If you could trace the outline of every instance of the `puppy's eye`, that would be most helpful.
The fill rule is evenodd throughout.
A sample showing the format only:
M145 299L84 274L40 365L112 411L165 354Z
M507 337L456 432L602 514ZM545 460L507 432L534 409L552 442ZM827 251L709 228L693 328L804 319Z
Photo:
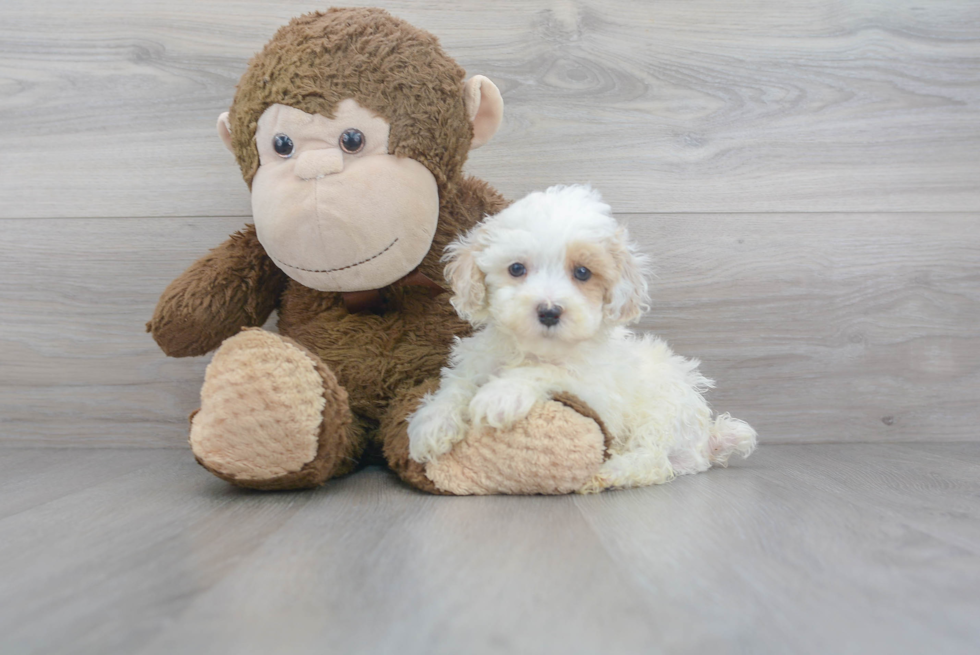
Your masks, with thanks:
M523 264L519 263L514 263L509 266L508 271L511 276L516 277L522 277L526 272L526 268Z
M352 128L344 131L340 137L339 144L342 150L349 154L354 154L360 151L364 148L366 140L362 132L359 130Z
M592 272L587 268L583 266L579 266L574 269L573 274L576 279L583 282L588 280L592 277Z
M273 147L275 151L281 158L290 158L294 152L294 144L290 137L281 133L274 136L273 141Z

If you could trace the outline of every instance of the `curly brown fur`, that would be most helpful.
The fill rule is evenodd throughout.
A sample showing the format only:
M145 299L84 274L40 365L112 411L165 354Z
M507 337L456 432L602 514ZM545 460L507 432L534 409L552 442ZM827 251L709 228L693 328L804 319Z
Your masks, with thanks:
M200 356L214 349L244 326L262 326L275 308L288 278L268 257L257 238L254 226L248 225L193 264L164 291L146 328L166 354L173 357Z
M431 171L440 187L459 176L472 139L472 129L466 115L461 90L465 71L443 52L436 37L376 8L350 9L334 8L297 17L281 28L260 53L253 58L239 84L230 115L235 152L246 183L250 184L260 162L254 140L257 120L269 105L278 103L331 118L338 102L349 97L386 119L390 123L389 153L418 160Z

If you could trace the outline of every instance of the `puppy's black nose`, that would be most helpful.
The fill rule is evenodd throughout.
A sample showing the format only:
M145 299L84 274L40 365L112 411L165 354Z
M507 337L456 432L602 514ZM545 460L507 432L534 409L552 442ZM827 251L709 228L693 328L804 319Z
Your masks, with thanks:
M537 307L537 311L539 322L546 326L550 327L556 325L559 321L563 309L559 306L547 306L542 304Z

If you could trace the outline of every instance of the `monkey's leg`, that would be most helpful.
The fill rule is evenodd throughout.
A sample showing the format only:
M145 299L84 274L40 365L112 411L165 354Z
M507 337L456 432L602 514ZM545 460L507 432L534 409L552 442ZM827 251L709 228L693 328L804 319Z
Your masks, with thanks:
M298 489L318 486L330 478L352 471L366 443L363 429L352 419L346 391L338 384L332 372L318 357L287 337L255 328L245 330L223 342L208 366L202 391L201 409L193 415L189 441L198 462L220 478L239 486L267 490Z
M452 494L439 488L426 476L425 465L409 459L409 439L407 431L407 417L416 410L424 394L437 390L439 383L439 379L434 379L397 394L390 404L379 426L378 434L383 450L384 456L390 468L405 482L421 490L436 494Z
M438 388L437 379L398 395L391 404L379 430L388 464L406 483L432 493L462 495L511 494L564 494L580 490L598 471L606 457L608 441L600 420L583 402L570 396L542 403L533 408L528 416L509 429L501 430L488 427L473 431L451 451L433 462L420 464L408 458L407 416L415 410L424 394Z

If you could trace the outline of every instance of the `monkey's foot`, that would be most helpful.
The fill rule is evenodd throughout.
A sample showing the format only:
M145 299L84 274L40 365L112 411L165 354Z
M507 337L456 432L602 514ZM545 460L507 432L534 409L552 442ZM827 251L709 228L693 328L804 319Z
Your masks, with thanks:
M199 463L219 477L236 485L260 489L286 489L312 487L352 467L354 446L347 395L327 366L315 355L290 339L259 329L247 329L226 340L216 352L206 371L200 410L191 417L190 445Z
M568 396L536 405L527 417L508 429L503 430L486 427L471 432L447 454L426 465L425 474L441 491L459 495L516 494L563 494L578 491L598 472L605 458L607 441L600 421L585 404L573 397Z

